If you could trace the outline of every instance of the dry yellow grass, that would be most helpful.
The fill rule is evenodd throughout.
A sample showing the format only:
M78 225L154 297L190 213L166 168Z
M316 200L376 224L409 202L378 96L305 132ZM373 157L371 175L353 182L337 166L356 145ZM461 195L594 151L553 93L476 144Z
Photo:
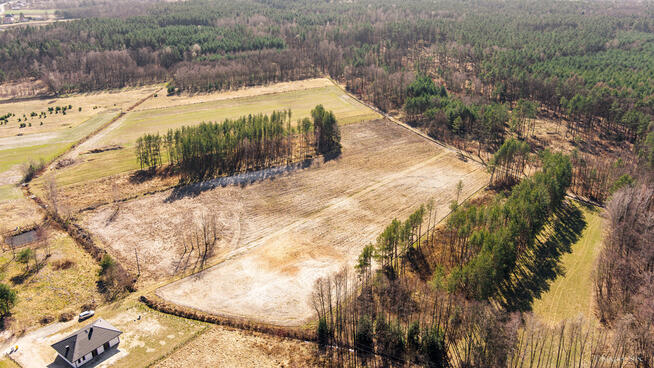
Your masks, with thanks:
M12 311L13 322L11 327L14 331L37 324L43 317L50 317L56 320L62 312L67 311L78 313L80 306L86 303L102 301L102 296L98 293L96 283L99 267L91 257L77 246L71 238L65 233L51 229L47 238L52 256L44 260L45 248L36 250L38 260L44 264L38 271L25 273L25 265L17 263L11 250L4 251L0 256L0 281L10 286L17 292L18 300ZM55 263L69 259L74 263L71 267L64 269L56 269ZM29 267L34 270L34 264L32 260Z
M21 192L18 189L17 197L9 199L0 199L0 214L2 214L2 222L0 222L0 235L6 231L14 230L17 227L24 227L42 222L43 217L42 213L33 201L23 197Z
M183 368L187 367L200 368L221 367L225 368L256 367L266 368L271 367L306 367L319 366L315 360L316 347L314 344L275 337L263 334L224 327L216 326L199 336L154 367L159 368Z
M9 113L16 114L9 121L7 125L0 126L0 137L13 137L20 133L24 134L21 139L25 139L32 134L53 132L76 127L90 118L104 111L114 109L125 109L141 99L155 92L161 87L157 85L138 88L129 88L113 91L108 91L70 95L52 98L36 98L19 101L5 100L0 101L0 110L2 114ZM72 109L67 111L65 116L62 112L49 114L48 107L66 106L72 105ZM31 112L39 113L46 112L47 118L30 117ZM32 127L19 128L19 117L22 122L31 123ZM27 116L27 120L23 119L23 115ZM81 106L82 111L78 111Z
M247 87L235 90L209 93L185 93L175 94L168 96L165 88L159 90L156 97L145 102L136 108L135 111L184 105L237 98L249 97L308 89L314 88L331 86L333 84L328 78L316 78L304 80L278 83L268 85L252 87Z

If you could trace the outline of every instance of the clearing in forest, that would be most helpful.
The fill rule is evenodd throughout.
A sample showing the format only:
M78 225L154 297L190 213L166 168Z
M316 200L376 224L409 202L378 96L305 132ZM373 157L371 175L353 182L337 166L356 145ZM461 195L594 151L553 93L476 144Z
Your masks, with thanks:
M583 230L580 237L570 248L570 253L565 253L561 258L559 264L563 272L549 287L548 291L534 301L533 308L534 313L547 323L555 325L564 320L571 320L580 316L589 321L595 321L593 294L594 286L592 277L596 259L599 255L601 248L603 236L603 226L604 220L600 209L593 207L587 207L578 203L574 205L581 210L586 226Z
M183 238L190 236L203 217L215 216L220 234L217 265L202 272L163 287L156 293L168 301L209 312L252 319L282 325L300 325L312 316L309 297L316 279L336 271L344 265L353 263L363 246L373 241L393 218L403 219L422 204L434 198L437 218L443 218L448 212L450 203L456 196L456 183L463 180L463 199L487 184L488 175L480 163L458 159L457 154L385 119L342 126L343 154L337 159L328 161L316 160L308 167L291 173L258 172L229 179L219 178L207 183L164 191L122 203L117 211L114 205L106 205L82 214L81 223L115 256L132 270L136 270L135 253L138 253L142 279L164 279L192 269L192 265L180 264Z

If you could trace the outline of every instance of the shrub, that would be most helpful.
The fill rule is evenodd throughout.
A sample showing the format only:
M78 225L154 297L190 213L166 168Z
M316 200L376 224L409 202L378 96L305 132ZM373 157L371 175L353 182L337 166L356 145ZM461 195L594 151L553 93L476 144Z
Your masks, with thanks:
M110 268L112 268L115 264L115 262L111 256L107 254L105 254L101 260L100 264L101 268L99 272L100 277L101 276L106 274Z
M372 352L373 348L373 326L372 322L368 316L364 314L359 320L357 324L356 332L355 337L355 348L360 351L367 353Z
M409 350L413 352L417 352L420 348L420 327L418 322L414 321L410 326L407 335L407 346Z
M329 342L329 337L330 333L327 324L326 320L323 316L319 321L317 329L317 332L318 342L321 348L325 347Z
M9 314L16 302L17 296L15 291L11 289L7 284L0 283L0 318L3 318Z
M23 177L22 181L23 183L27 183L31 181L36 174L45 167L45 162L42 160L37 163L31 160L28 164L23 167Z
M54 270L63 270L67 269L71 267L75 264L75 262L69 259L66 259L62 260L56 260L51 263Z
M75 314L74 313L70 311L65 311L67 312L62 312L59 317L59 322L66 322L72 320L75 316Z
M40 324L45 325L50 323L54 321L55 319L54 317L50 315L45 315L47 316L44 316L39 320Z
M447 367L447 355L445 346L444 335L438 328L432 328L424 331L420 350L425 366L434 368Z

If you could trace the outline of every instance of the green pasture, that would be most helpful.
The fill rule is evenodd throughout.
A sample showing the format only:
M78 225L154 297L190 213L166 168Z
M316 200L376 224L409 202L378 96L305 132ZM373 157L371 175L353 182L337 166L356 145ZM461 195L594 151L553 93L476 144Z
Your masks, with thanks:
M53 159L67 150L71 145L89 135L118 114L118 110L113 110L100 113L90 118L85 122L73 128L65 128L58 131L53 136L43 140L30 141L30 135L12 137L12 142L6 145L0 144L0 175L16 166L32 161L38 161L43 160L47 162ZM3 141L8 140L5 137Z
M125 144L132 143L139 137L146 133L165 133L168 129L195 124L205 121L221 121L228 118L236 118L249 114L270 113L275 110L292 109L292 120L310 116L310 112L316 105L321 104L328 110L332 110L341 125L353 123L378 118L379 115L354 99L346 95L336 85L316 88L255 96L214 101L138 111L129 113L119 127L110 133L106 138L106 144Z
M17 186L12 184L7 184L9 185L0 185L0 202L4 201L9 200L19 199L23 197L21 190Z
M593 281L592 276L596 259L601 248L603 233L603 221L600 211L593 207L579 206L586 223L580 237L571 247L571 252L563 254L560 260L560 264L563 274L558 276L550 285L549 290L542 294L539 299L534 300L533 309L534 313L546 322L557 323L563 320L573 319L581 315L587 320L594 320L593 303Z

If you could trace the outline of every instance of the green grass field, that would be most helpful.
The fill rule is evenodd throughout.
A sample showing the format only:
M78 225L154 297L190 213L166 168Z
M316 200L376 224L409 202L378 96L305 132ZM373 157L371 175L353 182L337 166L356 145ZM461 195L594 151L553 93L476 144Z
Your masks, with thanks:
M115 144L124 147L119 150L114 150L80 156L82 162L56 172L56 180L59 185L65 186L89 181L138 169L134 149L136 139L146 133L163 133L172 128L197 124L204 121L221 121L228 118L235 118L250 114L269 113L275 110L291 109L293 120L309 117L311 109L321 103L325 108L334 112L340 125L355 123L379 118L380 115L349 96L336 86L332 86L238 98L190 104L130 112L117 122L118 126L107 134L96 146L100 147Z
M533 306L534 313L546 322L554 324L566 319L572 319L582 315L588 320L593 321L595 317L593 311L593 282L592 277L595 261L601 248L603 233L603 220L598 209L587 207L577 204L583 214L586 225L580 237L571 247L571 252L562 255L560 263L565 275L560 275L552 283L548 291L542 294L540 298L535 300Z
M81 124L72 128L65 128L55 132L52 136L48 135L43 139L32 139L31 135L27 135L16 137L9 137L0 139L0 175L18 165L29 162L30 160L37 161L43 160L47 162L64 152L73 144L90 134L118 114L117 110L99 113Z
M205 121L221 121L228 118L235 118L250 114L269 113L275 110L291 109L293 120L310 116L310 112L316 105L321 104L328 110L333 110L339 123L343 125L378 118L378 114L345 94L336 86L323 87L264 95L190 104L165 108L145 110L129 113L119 127L110 133L105 140L106 144L127 144L132 143L139 137L146 133L165 133L168 129L182 126L195 124Z
M9 185L0 185L0 202L7 200L11 200L18 199L23 197L22 193L18 187L12 184L7 184Z
M1 359L0 360L0 368L20 368L20 366L19 366L8 358L3 358Z

